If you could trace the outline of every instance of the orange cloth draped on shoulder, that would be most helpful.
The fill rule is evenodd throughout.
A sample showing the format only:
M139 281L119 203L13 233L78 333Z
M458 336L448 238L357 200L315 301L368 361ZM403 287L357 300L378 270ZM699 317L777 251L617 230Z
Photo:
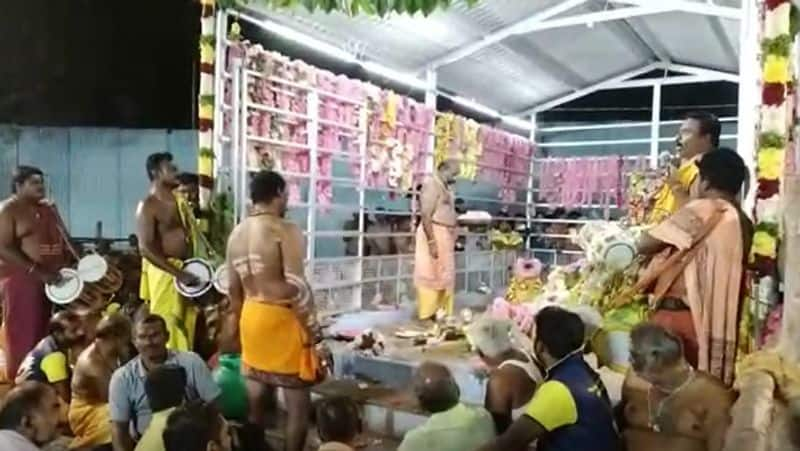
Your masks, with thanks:
M690 202L666 220L648 232L652 237L670 245L670 252L684 252L689 256L688 261L675 263L684 266L679 278L674 277L674 271L667 269L659 279L666 276L676 283L685 284L685 302L690 309L698 344L698 369L710 373L729 385L733 382L736 357L740 310L743 293L741 289L744 272L745 253L740 216L737 208L728 202L716 199L698 199ZM718 221L703 238L706 225L716 218ZM662 280L656 280L657 291ZM665 290L661 292L678 292L681 290Z
M248 377L268 384L290 388L307 386L316 382L321 364L313 343L313 338L309 336L308 327L302 324L295 311L291 306L293 301L277 302L270 302L257 299L246 299L242 309L240 321L240 337L241 341L243 374Z

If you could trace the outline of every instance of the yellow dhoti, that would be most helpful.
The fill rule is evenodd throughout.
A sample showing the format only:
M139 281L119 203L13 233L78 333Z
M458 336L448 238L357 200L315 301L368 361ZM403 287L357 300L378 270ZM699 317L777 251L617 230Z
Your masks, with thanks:
M432 227L439 258L434 259L430 254L427 237L421 225L417 228L415 251L415 264L414 277L417 293L418 315L420 319L427 319L435 315L439 309L444 309L447 314L452 314L454 306L455 268L455 250L456 232L455 228L441 225L434 223Z
M247 299L243 306L240 321L240 332L243 374L249 377L271 385L293 388L306 386L316 382L320 363L310 336L293 309L288 306L251 299Z
M140 298L149 304L150 313L160 316L164 319L170 336L166 346L170 349L184 351L191 351L193 346L197 314L197 308L189 303L178 293L174 283L174 276L158 268L143 258L142 265L140 291ZM181 267L182 262L176 259L170 259L170 263L177 267Z
M112 441L111 428L111 422L108 404L91 404L79 398L73 398L69 407L68 417L70 428L75 436L71 444L71 448L76 449L91 448L111 443Z

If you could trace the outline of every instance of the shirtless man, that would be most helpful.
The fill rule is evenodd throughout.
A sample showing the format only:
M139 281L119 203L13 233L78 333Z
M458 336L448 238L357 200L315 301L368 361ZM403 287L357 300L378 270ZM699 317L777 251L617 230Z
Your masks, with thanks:
M227 255L230 277L229 296L233 312L227 319L227 331L239 335L242 348L242 372L246 375L250 410L249 421L263 432L264 421L264 401L277 386L282 388L287 404L286 451L303 451L311 406L309 387L317 381L316 356L313 345L320 341L310 289L304 279L303 259L306 247L301 231L296 225L284 219L288 202L286 182L278 173L263 170L253 177L250 187L252 206L250 216L234 228L229 240Z
M181 210L179 201L172 191L178 187L177 172L171 153L154 153L147 158L146 168L151 184L148 196L138 205L136 214L137 224L137 236L141 254L143 258L140 294L142 299L149 304L150 312L159 315L166 321L170 337L168 348L186 351L191 350L197 313L196 307L188 304L179 294L174 287L174 278L190 285L198 282L194 276L181 270L182 261L191 256L191 241L188 224L191 219L183 217L191 213L188 208Z
M422 320L433 318L439 310L444 310L449 315L453 313L455 282L455 245L457 238L457 215L455 210L453 189L460 166L456 160L448 159L438 165L436 173L426 180L422 187L420 195L420 206L421 222L416 232L414 281L417 291L418 317Z
M685 360L681 340L662 327L654 324L643 324L634 329L631 334L632 345L631 354L632 372L628 374L623 389L623 398L619 408L622 415L621 425L628 451L722 451L725 434L730 421L730 411L736 396L717 379L705 373L694 370Z
M501 434L507 430L513 422L524 414L524 409L533 396L537 385L544 380L541 370L531 355L514 346L511 340L513 324L509 321L500 320L486 316L473 323L466 331L468 339L490 371L486 389L485 407L492 415L497 433Z
M129 321L121 314L114 314L101 320L98 325L94 341L79 356L75 366L71 387L72 395L69 411L69 423L75 437L71 447L82 449L86 447L94 449L105 447L110 451L112 439L108 402L109 387L112 375L117 368L129 358L131 327Z
M0 297L3 301L3 315L2 322L5 326L6 338L6 369L8 379L13 380L23 359L47 333L50 311L50 304L45 297L44 284L59 280L58 271L68 263L66 233L55 207L46 201L43 174L40 169L28 166L19 166L13 174L11 186L13 195L0 203Z

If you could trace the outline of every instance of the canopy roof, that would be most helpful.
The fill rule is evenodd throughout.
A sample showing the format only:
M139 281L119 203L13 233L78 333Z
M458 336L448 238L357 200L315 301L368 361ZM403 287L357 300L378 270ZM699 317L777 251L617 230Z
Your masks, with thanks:
M434 12L430 17L395 15L384 18L364 16L350 17L341 13L309 12L305 10L277 11L253 5L247 8L252 15L264 17L339 48L359 58L412 74L425 81L426 70L435 69L438 88L474 100L505 114L525 114L543 110L601 89L652 84L652 77L670 77L664 84L723 80L736 82L739 65L739 0L619 0L483 0L471 9L461 0L456 0L448 10Z

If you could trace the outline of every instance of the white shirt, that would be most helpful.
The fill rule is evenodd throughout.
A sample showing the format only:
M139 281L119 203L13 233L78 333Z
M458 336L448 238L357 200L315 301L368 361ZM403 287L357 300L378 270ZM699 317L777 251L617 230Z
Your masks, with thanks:
M27 451L40 451L40 449L25 437L14 430L5 429L0 431L0 450Z

